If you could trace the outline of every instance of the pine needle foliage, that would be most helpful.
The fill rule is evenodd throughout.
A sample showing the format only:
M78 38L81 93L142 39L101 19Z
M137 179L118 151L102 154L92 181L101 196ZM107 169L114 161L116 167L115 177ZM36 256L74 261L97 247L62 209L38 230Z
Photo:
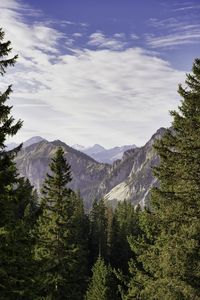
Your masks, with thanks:
M42 213L38 220L37 237L37 244L35 250L35 258L39 266L38 279L37 277L38 287L38 299L70 299L75 300L81 299L85 284L86 276L86 244L84 240L83 231L84 213L82 201L67 185L72 180L70 167L64 157L64 152L62 148L58 148L50 164L51 174L47 174L42 193L43 194L41 208L42 206Z
M133 276L129 286L129 293L126 299L172 299L176 300L181 299L200 299L200 224L199 220L200 216L200 59L196 59L193 64L192 73L187 75L185 88L180 85L178 91L182 99L179 111L172 111L171 114L173 118L172 129L168 130L162 139L156 142L155 148L160 157L160 165L155 170L155 174L159 180L160 186L152 190L152 212L143 219L143 238L139 242L130 241L133 250L138 252L138 261L140 268L136 266L131 270Z
M33 285L32 276L33 278L33 267L31 255L32 253L32 241L30 235L30 228L27 222L28 213L27 206L31 206L33 199L33 192L30 183L22 178L19 178L15 163L14 158L20 147L17 148L12 151L7 152L5 143L7 138L16 134L23 124L21 120L16 122L11 114L12 106L6 105L12 91L11 85L3 92L0 92L0 295L1 299L7 299L11 300L18 299L32 299L32 294L31 290ZM0 28L0 73L2 76L6 73L6 69L16 63L17 56L10 56L12 50L10 41L4 41L4 32Z
M110 265L107 266L104 261L104 259L99 256L96 262L93 267L92 272L93 274L86 295L86 300L111 300L116 299L114 300L120 299L118 295L117 288L117 282L113 271Z

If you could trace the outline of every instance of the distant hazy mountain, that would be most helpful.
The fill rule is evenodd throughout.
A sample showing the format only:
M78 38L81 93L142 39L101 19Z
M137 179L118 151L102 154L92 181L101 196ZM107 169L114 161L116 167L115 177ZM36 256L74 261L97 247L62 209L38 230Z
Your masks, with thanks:
M95 155L102 152L103 151L107 150L102 146L98 144L95 144L94 146L86 148L82 151L85 151L83 152L91 156L94 155Z
M162 136L166 129L162 128L156 132L145 146L138 148L133 148L125 151L121 159L116 160L112 165L97 162L89 156L59 141L49 142L45 140L31 145L20 150L16 158L17 166L21 175L29 178L30 182L39 190L47 172L49 172L49 163L51 158L55 153L58 146L62 147L68 161L71 166L73 179L71 183L71 188L75 190L79 190L84 202L85 208L90 209L92 202L95 198L99 199L103 197L115 206L116 201L121 201L125 199L129 200L134 204L140 203L143 206L148 200L150 190L152 186L157 184L157 180L153 176L152 171L152 167L158 164L159 159L153 148L154 141Z
M87 148L83 146L78 144L73 144L75 145L70 146L76 150L81 151Z
M29 139L24 142L23 143L23 148L25 148L33 144L34 144L38 143L42 141L47 141L45 139L39 136L35 136Z
M86 147L79 145L74 145L72 146L73 148L82 152L90 156L99 162L112 164L112 163L118 159L121 159L125 151L136 147L135 145L127 145L119 147L109 148L111 149L106 149L102 146L98 144L93 145L95 146L89 147L86 148Z
M124 152L130 149L136 148L136 146L134 145L125 145L125 146L110 148L112 149L105 149L96 153L89 153L87 150L85 151L84 152L89 155L96 160L100 162L108 163L111 164L115 161L122 158Z
M45 139L39 136L35 136L29 139L24 142L23 143L23 148L25 148L33 144L43 141L45 141ZM13 149L17 147L20 144L14 143L10 143L6 145L6 150L8 151Z

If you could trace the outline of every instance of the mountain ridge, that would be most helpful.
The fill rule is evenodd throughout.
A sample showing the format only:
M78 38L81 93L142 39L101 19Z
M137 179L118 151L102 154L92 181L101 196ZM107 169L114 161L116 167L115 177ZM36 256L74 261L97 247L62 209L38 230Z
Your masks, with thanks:
M118 146L111 148L107 149L98 144L95 144L94 146L82 149L80 149L80 151L90 156L99 162L107 163L111 164L118 159L121 159L123 155L124 152L132 148L136 148L136 145L130 145Z
M28 178L33 186L38 190L40 190L45 177L49 170L49 164L58 147L62 147L64 151L64 155L71 166L73 179L69 186L74 190L79 191L84 201L85 208L89 210L95 198L99 199L104 198L113 205L117 202L125 199L129 200L135 205L139 203L144 206L149 197L149 192L152 186L158 183L152 175L152 167L158 164L159 160L153 148L153 143L164 134L166 129L162 128L157 131L145 145L141 147L130 149L124 152L122 158L115 161L111 164L103 163L98 162L91 157L84 153L75 149L61 141L57 140L50 142L44 140L40 142L21 149L15 159L20 175Z
M68 146L87 155L91 157L95 160L101 163L107 163L112 164L115 160L123 158L122 157L124 152L129 149L133 147L137 147L134 145L130 145L118 146L111 148L107 149L102 146L99 144L94 144L93 146L87 147L78 144L74 144L76 145ZM38 143L42 141L46 141L48 140L40 136L33 136L27 140L22 143L22 148L25 148L30 146L30 145ZM6 150L8 151L13 149L17 147L19 144L12 142L14 143L8 143L6 146ZM68 145L67 144L61 141L59 141L66 145ZM50 142L54 142L54 139L53 141Z
M128 177L123 181L117 185L112 189L105 195L105 199L112 202L121 201L125 199L129 200L135 204L135 205L140 204L143 208L149 200L150 196L150 191L152 187L158 184L158 180L153 176L153 167L157 166L159 162L159 158L154 149L153 145L156 139L160 139L162 137L166 130L165 128L161 127L151 138L144 146L136 149L134 155L132 168Z

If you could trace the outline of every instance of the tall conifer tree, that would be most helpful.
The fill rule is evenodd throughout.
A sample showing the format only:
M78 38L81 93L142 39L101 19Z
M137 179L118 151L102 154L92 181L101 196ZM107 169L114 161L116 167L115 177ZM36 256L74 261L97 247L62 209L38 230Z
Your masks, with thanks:
M9 196L12 192L11 184L17 183L17 173L15 165L13 161L13 154L5 152L6 147L5 143L7 138L16 134L21 127L23 122L19 121L15 123L14 118L10 115L12 107L6 104L12 91L11 85L2 93L0 93L0 191L1 195L0 200L0 204L1 208L0 213L0 224L4 225L8 221L7 217L11 217L6 215L12 212L8 210L8 205L14 205L13 201L8 200ZM0 28L0 74L3 76L6 72L6 68L15 64L17 56L9 58L12 49L10 41L4 42L4 32Z
M0 293L1 299L32 299L32 294L31 289L33 285L32 279L33 275L33 262L31 256L31 252L32 248L30 234L30 228L26 221L29 214L26 207L32 203L32 188L28 182L22 178L19 178L13 158L20 147L12 151L6 152L6 148L5 143L7 138L16 134L23 124L20 120L15 122L14 118L10 115L12 107L6 104L12 91L11 86L10 86L2 93L0 93ZM6 72L6 68L14 65L18 56L10 57L11 51L12 50L10 41L4 42L4 32L0 28L0 74L3 76Z
M154 171L160 182L160 187L153 190L152 195L152 213L145 218L144 237L148 237L148 243L140 243L140 252L138 258L138 262L140 262L140 269L134 269L133 276L130 286L129 293L126 299L174 299L200 299L200 224L199 220L200 214L200 59L196 59L193 65L192 74L187 75L186 83L186 87L179 86L179 93L183 100L179 108L179 112L176 111L170 112L173 117L172 130L168 130L164 137L156 143L155 147L161 159L160 166ZM132 248L136 250L136 243L131 241Z
M71 172L70 167L64 157L64 152L62 148L58 148L54 156L50 165L51 174L47 174L42 192L43 196L42 201L42 212L38 222L38 240L35 251L35 258L39 265L38 278L37 277L38 287L38 295L39 299L52 299L61 300L67 299L76 300L81 299L84 288L86 276L86 252L83 231L84 213L82 201L67 185L71 180Z
M132 256L132 252L128 241L128 237L132 235L135 239L139 233L138 216L138 210L135 209L131 202L123 201L125 202L119 202L114 212L114 215L112 227L112 234L111 253L111 257L110 261L112 266L116 268L120 268L126 274L128 270L128 262Z
M117 282L113 271L110 265L108 267L105 263L103 259L99 256L97 260L92 269L92 273L93 273L86 295L86 300L114 300L120 299L120 296L118 295Z
M108 228L107 209L103 199L98 202L96 199L93 203L92 211L91 209L89 216L90 226L89 240L90 260L90 266L92 267L93 265L96 261L99 256L100 256L106 260L107 260L108 256Z

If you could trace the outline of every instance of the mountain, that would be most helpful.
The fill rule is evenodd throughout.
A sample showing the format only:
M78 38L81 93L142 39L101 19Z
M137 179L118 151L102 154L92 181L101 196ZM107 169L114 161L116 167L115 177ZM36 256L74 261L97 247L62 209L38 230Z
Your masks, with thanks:
M158 184L157 179L153 175L152 168L159 164L159 158L155 152L153 145L156 139L160 139L163 135L167 129L160 128L144 146L140 148L136 148L134 152L131 156L132 160L132 167L130 173L125 180L121 181L119 184L114 187L105 195L105 199L114 203L117 201L122 201L125 199L129 200L136 205L136 204L140 204L142 207L147 203L150 196L150 191L152 187Z
M51 158L55 153L58 147L61 146L63 149L67 160L71 166L72 170L72 175L73 179L70 186L73 190L80 190L81 195L84 199L86 208L91 206L91 202L93 201L96 196L96 193L98 189L98 185L103 179L106 175L109 169L109 165L99 163L90 157L83 153L72 148L59 140L51 142L44 140L40 142L21 149L18 154L16 158L16 162L20 175L28 178L33 186L39 191L41 187L47 172L49 172L49 165Z
M106 149L102 146L98 144L93 145L95 146L90 147L86 147L76 144L71 147L82 152L90 156L96 160L97 161L102 163L106 163L111 164L118 159L121 159L125 151L130 149L132 148L136 148L136 146L134 145L127 145L119 147L109 148L111 149Z
M23 143L22 147L25 148L31 145L42 141L45 140L45 139L39 136L35 136L29 139L24 142ZM11 143L7 144L6 146L6 150L9 151L17 147L18 146L20 145L14 142Z
M85 151L83 150L87 148L83 146L78 144L73 144L75 145L70 146L76 150L81 151Z
M47 141L45 139L39 136L35 136L29 139L24 142L23 143L23 148L25 148L33 144L34 144L38 143L42 141Z
M111 164L115 161L122 158L125 151L126 151L132 148L136 148L136 146L134 145L125 145L125 146L110 148L112 149L105 149L96 153L90 153L86 150L84 150L84 154L85 153L89 155L93 158L99 162L107 163Z
M104 147L98 144L93 145L92 147L90 147L83 149L84 150L82 151L88 155L92 156L93 155L97 155L98 153L102 153L101 152L106 150Z
M73 179L69 187L75 190L79 190L81 195L84 200L85 209L89 210L95 198L99 199L104 197L111 204L115 205L117 201L121 201L125 199L129 200L135 205L139 203L143 206L148 199L151 187L157 183L152 174L152 167L158 164L159 160L153 149L153 144L156 139L161 137L166 129L160 128L145 146L138 148L132 148L124 152L122 158L117 160L112 164L101 163L84 153L73 148L58 140L51 142L44 140L21 149L16 158L16 163L20 174L28 178L33 186L39 190L41 189L43 181L47 172L49 172L49 164L51 158L55 153L59 145L64 151L67 160L71 166Z

